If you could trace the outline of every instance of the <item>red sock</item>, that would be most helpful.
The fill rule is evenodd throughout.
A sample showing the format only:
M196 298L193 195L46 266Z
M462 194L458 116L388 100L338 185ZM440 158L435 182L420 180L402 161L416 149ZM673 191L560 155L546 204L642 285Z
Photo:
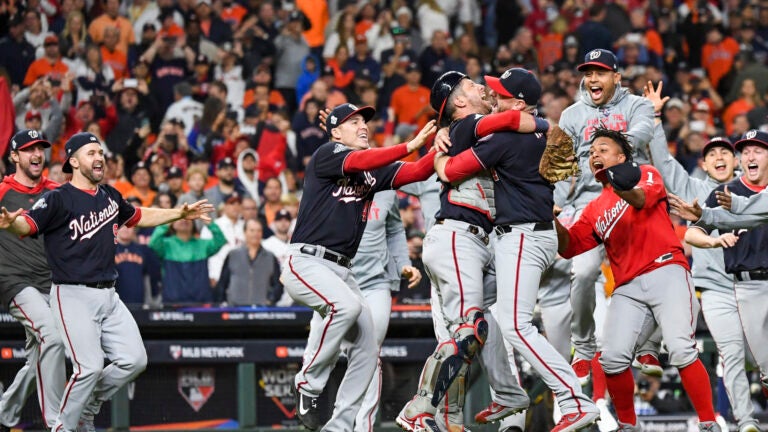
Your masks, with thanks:
M592 397L594 401L605 398L606 386L606 376L599 363L599 359L601 355L599 351L591 361L592 379L593 384L592 389Z
M706 370L701 361L697 358L695 362L683 368L679 368L679 372L683 386L699 418L699 422L715 421L715 415L712 402L713 398L711 388L710 380Z
M627 369L620 373L613 375L605 374L607 388L610 395L619 421L626 424L637 425L637 420L634 405L634 379L631 370Z

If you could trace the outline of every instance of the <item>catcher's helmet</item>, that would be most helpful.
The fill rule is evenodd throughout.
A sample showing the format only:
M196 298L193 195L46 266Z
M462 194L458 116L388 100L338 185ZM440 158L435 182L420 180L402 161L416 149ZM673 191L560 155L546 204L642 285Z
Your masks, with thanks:
M438 114L437 125L442 125L446 103L453 91L463 79L468 78L465 74L455 71L449 71L440 76L435 82L432 87L430 97L430 105Z

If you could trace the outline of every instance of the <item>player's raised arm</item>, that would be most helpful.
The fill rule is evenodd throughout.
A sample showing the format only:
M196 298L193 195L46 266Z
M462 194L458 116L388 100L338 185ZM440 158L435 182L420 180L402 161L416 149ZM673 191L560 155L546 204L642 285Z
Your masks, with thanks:
M5 229L17 235L24 236L30 233L31 227L28 221L25 217L18 217L23 214L24 209L19 209L13 212L9 212L5 207L2 207L0 217L0 229Z
M141 216L137 226L142 227L152 227L173 222L182 219L193 220L200 219L206 222L211 220L208 214L214 211L214 207L205 200L201 200L191 204L186 203L182 206L177 208L171 209L149 208L145 207L140 208Z

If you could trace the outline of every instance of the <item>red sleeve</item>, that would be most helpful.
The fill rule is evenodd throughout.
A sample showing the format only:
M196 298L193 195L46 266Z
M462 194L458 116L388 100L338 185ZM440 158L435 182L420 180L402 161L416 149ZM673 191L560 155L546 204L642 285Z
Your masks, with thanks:
M594 232L591 219L585 216L590 208L587 206L582 214L576 222L568 229L569 235L569 241L567 249L559 254L564 258L571 258L594 248L600 244Z
M430 151L417 162L407 163L403 164L396 174L393 180L393 189L397 189L401 186L411 183L425 180L429 178L434 171L434 159L436 152Z
M480 161L473 150L469 149L462 152L457 156L449 158L444 168L445 177L451 182L465 179L473 174L483 170L484 168Z
M666 192L661 175L653 166L647 165L641 165L641 178L636 187L638 187L644 191L645 195L645 202L643 208L647 208L649 205L653 205L660 200L666 198Z
M139 207L135 207L135 211L136 210L134 214L125 224L126 227L131 228L137 225L141 219L141 210Z
M409 154L406 142L390 147L373 148L362 150L356 150L349 153L343 163L343 171L348 173L355 172L360 172L380 168L397 161L401 159Z
M513 110L508 110L503 112L486 115L479 120L476 127L476 136L481 137L486 136L492 133L504 131L517 131L520 123L521 111Z
M30 217L28 216L26 212L25 212L20 216L25 218L30 228L30 231L24 236L31 236L35 235L38 231L38 227L34 220Z

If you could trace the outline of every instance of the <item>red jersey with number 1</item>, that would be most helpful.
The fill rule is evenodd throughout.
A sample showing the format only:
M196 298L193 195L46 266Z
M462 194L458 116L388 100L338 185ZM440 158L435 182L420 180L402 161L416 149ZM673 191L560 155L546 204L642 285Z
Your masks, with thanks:
M635 186L645 191L645 203L642 209L635 209L615 193L610 185L606 186L598 197L587 205L580 217L568 230L570 234L570 240L567 250L561 255L567 259L587 251L603 243L618 287L627 283L636 277L666 265L678 264L689 270L689 265L668 213L668 205L667 196L660 173L650 165L641 165L641 181Z

